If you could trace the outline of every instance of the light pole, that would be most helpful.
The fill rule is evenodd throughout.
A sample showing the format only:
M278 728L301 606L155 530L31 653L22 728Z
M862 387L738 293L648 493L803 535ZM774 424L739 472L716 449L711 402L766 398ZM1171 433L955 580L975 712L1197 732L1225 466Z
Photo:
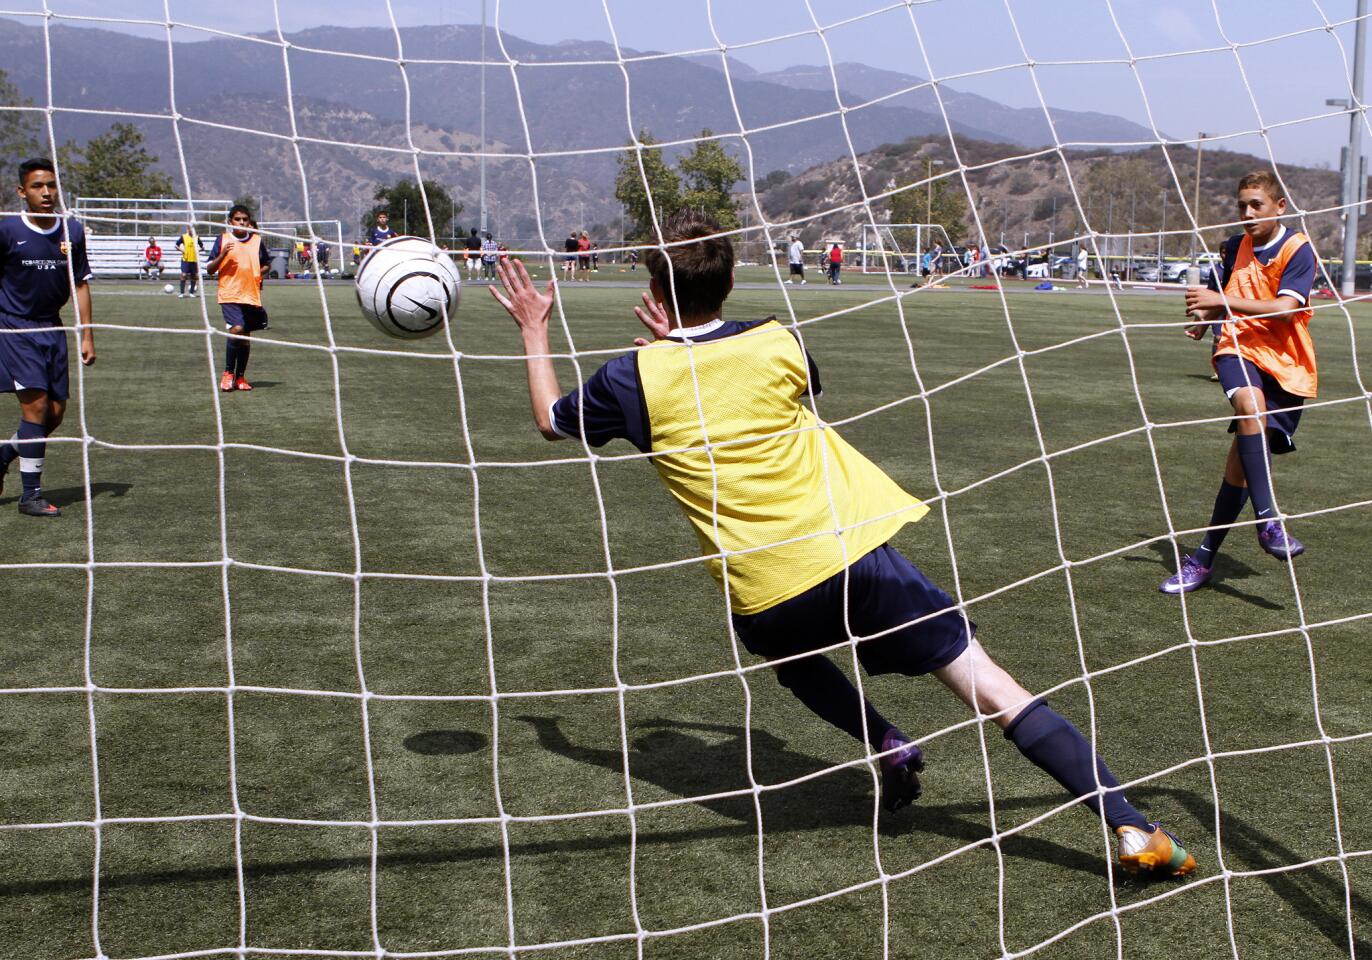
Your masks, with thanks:
M1344 214L1344 235L1341 292L1344 297L1351 297L1355 294L1357 241L1360 207L1365 187L1365 178L1362 172L1361 137L1363 78L1367 0L1358 0L1354 47L1351 101L1338 101L1338 105L1347 105L1350 111L1350 131L1349 142L1345 152L1342 186ZM1332 105L1336 101L1326 101Z
M926 216L926 223L932 223L932 171L934 166L940 166L945 165L943 161L926 157L926 179L927 193Z
M481 55L480 76L480 146L481 154L479 162L480 172L480 228L483 235L487 230L486 171L486 45L487 19L487 9L486 0L482 0L482 14L480 47Z
M1190 259L1194 262L1196 250L1196 241L1198 237L1201 224L1200 201L1201 166L1203 142L1209 134L1200 132L1196 147L1196 164L1194 190L1193 214L1196 221L1196 229L1192 234L1191 240Z

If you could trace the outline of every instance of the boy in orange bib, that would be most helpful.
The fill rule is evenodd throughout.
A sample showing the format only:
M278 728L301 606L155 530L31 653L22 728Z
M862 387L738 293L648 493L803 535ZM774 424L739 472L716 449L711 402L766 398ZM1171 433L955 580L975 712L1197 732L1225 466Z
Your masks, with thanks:
M268 317L261 300L261 288L266 269L270 263L270 255L247 207L235 204L230 210L228 230L215 240L205 271L218 274L218 299L229 336L226 348L226 364L218 387L225 392L253 390L245 378L250 351L250 337L252 332L267 329Z
M1228 431L1235 433L1207 533L1199 549L1184 558L1180 570L1159 587L1165 594L1187 593L1205 584L1211 577L1216 553L1247 500L1252 499L1260 548L1285 562L1305 551L1302 543L1288 533L1275 512L1268 455L1294 451L1293 437L1305 398L1317 396L1317 374L1314 347L1307 327L1313 313L1307 304L1318 264L1307 237L1284 226L1279 219L1286 210L1285 194L1276 176L1263 170L1241 178L1236 197L1245 232L1224 242L1218 277L1212 277L1212 288L1187 287L1185 298L1187 312L1206 321L1186 328L1191 339L1200 339L1208 327L1214 327L1213 360L1215 371L1235 412Z

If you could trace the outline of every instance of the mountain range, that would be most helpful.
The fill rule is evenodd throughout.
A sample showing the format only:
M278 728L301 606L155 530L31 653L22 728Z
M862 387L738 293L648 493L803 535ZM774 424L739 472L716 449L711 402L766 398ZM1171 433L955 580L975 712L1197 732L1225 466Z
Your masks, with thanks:
M45 105L50 72L56 139L84 141L131 114L174 184L183 184L180 156L184 153L192 194L205 197L255 196L268 219L294 219L309 215L340 220L351 233L377 185L418 173L443 183L466 208L462 221L472 220L478 202L480 131L481 27L457 25L402 29L398 34L371 28L321 27L286 35L286 46L264 36L173 43L100 29L51 26L51 72L42 28L0 18L0 61L24 97ZM486 151L488 191L494 227L507 235L537 236L536 204L550 240L561 236L568 226L617 225L620 208L612 193L617 159L634 130L648 130L658 141L685 141L710 128L759 178L775 169L795 173L850 155L849 138L857 152L913 137L946 136L947 127L932 88L917 76L846 63L762 73L731 59L727 79L719 58L685 58L623 50L624 62L607 43L574 41L545 45L487 32L488 62L504 49L516 64L486 67ZM952 131L962 136L1006 145L1008 154L1052 142L1042 110L1008 106L940 84ZM1124 144L1155 140L1149 129L1107 114L1053 109L1054 125L1064 142ZM847 114L838 115L834 77Z

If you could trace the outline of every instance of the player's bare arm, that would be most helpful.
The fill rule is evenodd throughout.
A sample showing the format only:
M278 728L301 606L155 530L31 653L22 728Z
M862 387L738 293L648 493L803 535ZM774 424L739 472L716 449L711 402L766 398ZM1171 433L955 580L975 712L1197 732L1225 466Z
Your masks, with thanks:
M554 301L555 282L551 279L541 293L529 276L522 262L515 260L499 262L496 269L501 288L490 287L491 294L517 323L523 340L531 404L535 424L545 438L551 440L562 439L554 430L550 418L550 407L562 394L550 354L548 323Z
M81 364L87 366L93 365L96 360L92 322L92 300L89 283L80 280L75 286L77 312L76 321L79 334Z
M1186 312L1211 311L1215 320L1224 319L1226 308L1236 316L1287 317L1305 308L1296 297L1289 296L1279 296L1270 300L1259 300L1226 296L1217 291L1201 286L1186 287L1185 296Z

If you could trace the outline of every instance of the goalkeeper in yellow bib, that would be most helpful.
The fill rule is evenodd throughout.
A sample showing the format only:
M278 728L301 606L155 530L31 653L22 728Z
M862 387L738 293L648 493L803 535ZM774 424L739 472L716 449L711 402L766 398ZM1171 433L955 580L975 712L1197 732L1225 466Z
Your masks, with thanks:
M623 438L648 455L698 535L712 574L726 592L736 633L747 650L772 662L778 680L810 710L867 746L880 762L882 805L895 811L920 797L924 752L862 697L843 671L819 650L855 639L858 659L868 674L934 675L967 703L994 720L1023 754L1105 819L1118 835L1120 864L1128 871L1183 876L1196 865L1174 836L1136 811L1079 730L992 662L954 601L887 541L906 524L920 519L929 510L812 414L806 400L820 394L819 372L792 332L772 318L750 321L724 320L722 308L733 286L734 249L717 224L699 212L687 209L663 225L668 254L655 249L646 256L651 285L636 313L655 339L603 365L580 390L562 396L550 355L548 324L554 285L539 291L518 261L502 262L493 295L515 320L522 334L534 421L548 440L583 437L592 447Z

